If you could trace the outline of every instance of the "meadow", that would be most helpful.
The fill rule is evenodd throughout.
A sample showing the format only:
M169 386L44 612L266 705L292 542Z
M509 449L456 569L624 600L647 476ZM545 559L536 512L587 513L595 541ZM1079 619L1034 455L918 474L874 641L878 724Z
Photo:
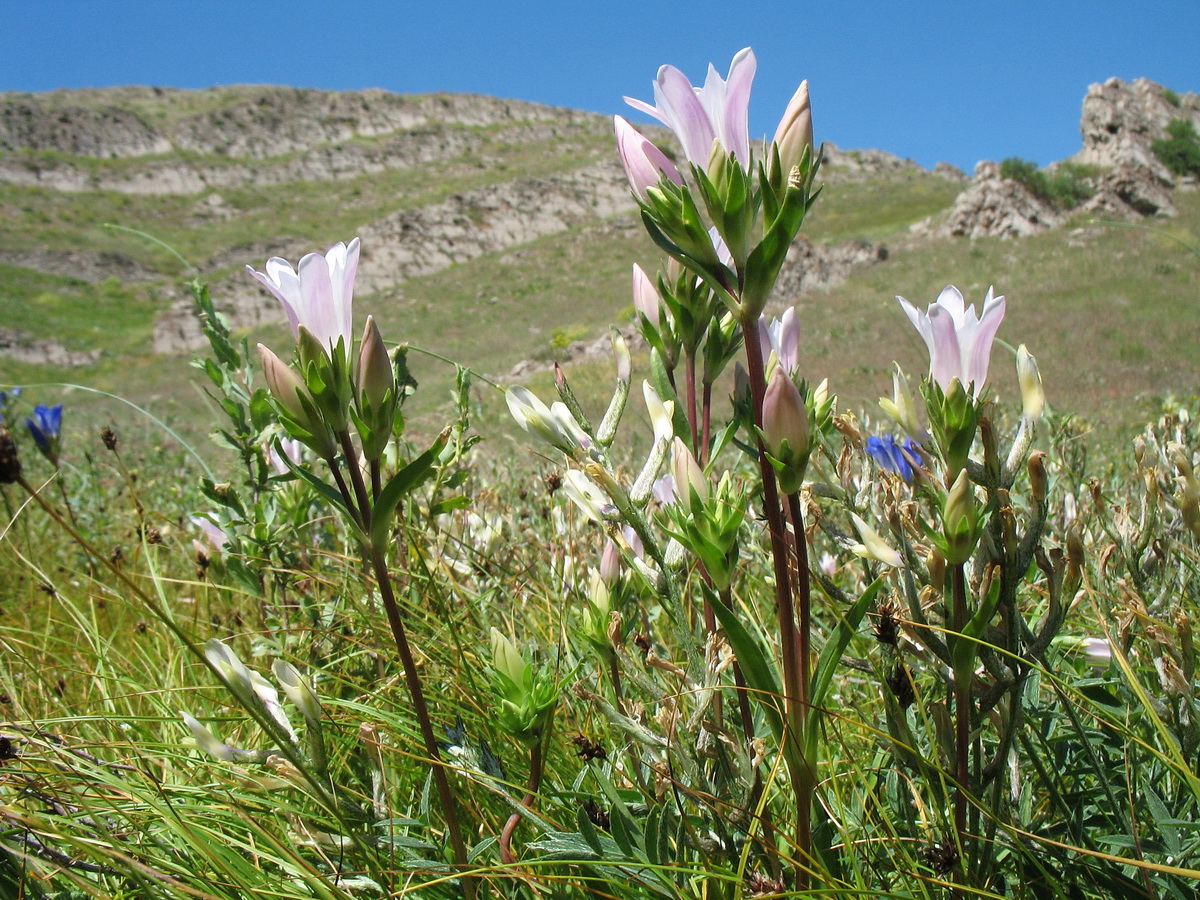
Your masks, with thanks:
M1192 898L1200 872L1200 742L1195 673L1200 478L1194 400L1166 395L1195 381L1195 324L1184 303L1198 261L1187 245L1200 212L1196 194L1181 194L1172 233L1088 221L1026 242L920 243L907 226L945 207L953 187L921 175L824 189L804 84L763 149L745 142L745 95L708 83L699 95L669 72L662 87L683 155L669 159L625 122L616 133L639 224L545 238L512 256L492 255L407 283L404 300L352 295L359 242L256 268L281 305L277 328L231 330L200 278L186 282L208 344L189 373L137 355L153 313L124 287L0 271L35 331L68 306L80 330L63 340L91 346L83 310L107 299L123 313L103 330L94 386L136 405L51 385L66 373L30 366L0 398L0 579L0 894L43 898L832 897ZM802 229L836 240L889 238L916 246L784 311L770 301L784 255ZM610 356L500 387L493 378L517 346L546 359L570 334L594 335L614 320L636 328L645 350L613 333ZM1101 317L1087 301L1101 283L1123 301ZM162 238L202 254L201 236L165 229ZM143 401L152 390L172 394L165 411ZM464 323L477 304L493 311L474 329ZM729 84L744 78L745 51L730 66Z

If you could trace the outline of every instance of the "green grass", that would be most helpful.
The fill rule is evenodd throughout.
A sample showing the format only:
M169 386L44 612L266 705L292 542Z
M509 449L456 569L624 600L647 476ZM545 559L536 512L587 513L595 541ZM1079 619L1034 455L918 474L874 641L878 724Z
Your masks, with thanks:
M805 233L822 243L835 243L859 239L877 241L893 238L920 220L947 209L964 186L960 183L924 172L904 174L876 180L847 182L828 186L816 202L805 224Z

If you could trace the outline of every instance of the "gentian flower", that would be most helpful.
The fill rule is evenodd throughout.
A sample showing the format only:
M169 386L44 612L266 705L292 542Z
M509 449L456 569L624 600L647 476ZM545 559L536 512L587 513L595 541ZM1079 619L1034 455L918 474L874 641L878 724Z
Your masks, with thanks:
M813 129L808 84L807 79L801 83L791 100L778 126L773 142L777 147L784 176L800 163L805 149L813 146Z
M573 457L580 451L591 445L591 440L583 431L564 403L556 401L549 408L524 386L514 386L506 389L505 396L510 413L521 428Z
M914 465L920 459L921 447L914 439L906 437L899 441L891 434L880 436L869 436L866 442L866 450L876 460L880 467L899 475L907 482L911 483L914 476Z
M266 273L258 272L248 265L246 270L260 282L282 303L294 336L298 337L298 328L302 324L323 347L334 348L340 339L348 350L351 343L353 286L359 258L360 242L356 236L348 245L339 242L325 254L310 253L300 259L297 272L284 258L272 257L265 265Z
M677 185L683 182L681 174L668 157L626 120L619 116L614 116L614 126L619 155L631 188L640 200L645 200L647 188L656 186L664 175Z
M959 380L964 390L970 389L974 397L978 398L986 382L992 346L996 333L1005 313L1005 298L993 296L993 289L989 287L980 316L976 315L974 305L965 308L962 294L953 286L947 286L925 313L921 313L903 297L896 296L907 316L923 337L930 354L930 373L935 382L946 392L955 378Z
M764 314L759 317L759 337L765 376L769 378L772 367L769 362L774 351L776 363L782 366L784 372L790 377L794 377L799 370L799 352L800 334L798 318L794 307L790 307L777 319L768 319Z
M635 311L643 316L655 329L659 328L662 300L653 282L640 265L633 263L633 276L632 289Z
M54 466L58 467L61 438L60 434L62 411L62 403L51 407L40 404L35 407L33 417L26 417L26 425L39 450Z
M751 48L745 48L734 57L726 79L721 78L711 63L703 88L695 88L680 70L667 64L660 68L654 86L654 105L628 97L623 98L630 106L659 120L674 132L689 162L706 169L716 140L727 154L732 152L743 168L749 168L750 154L748 123L748 108L751 86L756 70L756 59Z

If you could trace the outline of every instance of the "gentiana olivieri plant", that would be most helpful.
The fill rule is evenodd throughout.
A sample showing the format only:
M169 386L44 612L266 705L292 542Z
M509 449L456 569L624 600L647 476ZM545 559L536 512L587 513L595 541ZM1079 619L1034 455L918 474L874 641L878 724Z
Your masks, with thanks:
M375 588L379 591L414 709L457 866L466 869L467 852L457 810L401 609L394 590L387 560L394 540L393 521L406 496L431 474L448 438L445 432L427 449L384 481L384 453L403 427L398 413L401 389L389 353L371 316L354 354L351 339L353 285L359 257L359 239L347 246L339 243L325 255L310 254L302 258L296 270L277 257L268 261L265 274L246 268L281 301L296 340L294 364L286 363L263 345L258 346L278 422L291 437L310 447L323 462L334 486L327 486L324 474L297 463L290 466L295 475L319 488L351 525ZM469 895L475 891L469 878L463 884Z

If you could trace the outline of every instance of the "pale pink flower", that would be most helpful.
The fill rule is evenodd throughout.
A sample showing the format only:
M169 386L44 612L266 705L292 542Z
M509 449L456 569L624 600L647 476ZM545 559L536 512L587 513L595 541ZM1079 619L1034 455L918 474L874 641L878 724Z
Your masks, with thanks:
M703 88L695 88L684 74L673 66L665 65L660 68L654 86L654 105L628 97L623 98L630 106L659 120L674 132L688 160L701 168L707 168L715 140L727 152L732 152L743 167L748 168L750 160L748 109L751 87L756 70L756 58L749 47L735 55L726 78L722 78L711 64Z
M324 254L310 253L300 259L297 272L284 258L272 257L267 261L264 274L247 265L246 270L262 284L282 303L294 336L298 336L298 326L303 325L323 346L333 348L341 338L348 350L351 343L353 286L359 258L360 242L356 236L348 245L340 242Z
M981 314L977 316L973 304L964 308L964 296L953 286L947 286L923 314L903 297L896 296L907 316L923 337L930 354L930 374L943 390L948 389L953 379L958 378L965 391L972 384L973 395L978 398L986 382L994 338L1005 313L1005 297L995 297L990 286L984 301Z
M621 116L614 116L614 125L619 155L631 188L640 200L646 200L648 188L656 186L664 175L676 184L682 184L683 180L678 170L666 155Z
M768 378L770 369L769 361L773 352L777 362L789 376L794 376L799 370L800 362L799 358L800 330L795 307L790 307L777 319L768 319L764 314L759 318L759 337L764 369Z

